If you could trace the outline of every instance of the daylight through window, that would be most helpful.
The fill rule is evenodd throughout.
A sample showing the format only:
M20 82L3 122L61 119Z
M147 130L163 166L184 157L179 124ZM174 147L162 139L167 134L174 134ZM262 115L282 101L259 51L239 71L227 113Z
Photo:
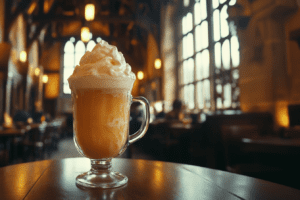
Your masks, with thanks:
M239 73L238 68L240 60L239 49L239 42L237 36L230 33L230 26L227 13L228 7L235 4L237 0L196 0L190 1L187 5L187 1L183 1L183 7L184 15L181 21L181 31L179 47L179 79L180 97L184 102L188 109L196 109L204 111L228 109L239 109L239 89L238 85Z

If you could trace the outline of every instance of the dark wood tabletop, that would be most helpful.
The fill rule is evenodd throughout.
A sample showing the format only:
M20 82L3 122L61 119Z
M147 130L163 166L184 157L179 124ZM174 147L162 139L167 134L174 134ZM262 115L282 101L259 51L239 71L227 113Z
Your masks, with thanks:
M156 161L151 161L119 158L113 159L113 169L126 175L129 179L128 184L120 188L112 189L80 189L75 184L75 179L77 175L90 169L90 161L85 158L70 158L59 160L48 160L15 165L0 168L0 199L6 200L23 199L27 200L66 199L130 199L134 200L147 199L163 200L170 199L209 199L234 199L295 199L300 199L300 190L269 182L240 175L230 173L196 166Z

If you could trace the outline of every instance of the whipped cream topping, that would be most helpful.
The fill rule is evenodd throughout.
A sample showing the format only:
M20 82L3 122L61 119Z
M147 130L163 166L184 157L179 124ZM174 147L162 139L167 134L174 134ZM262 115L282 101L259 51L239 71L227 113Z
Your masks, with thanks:
M117 47L110 45L105 41L101 40L93 49L91 52L87 51L82 57L79 63L75 68L73 73L68 79L71 90L78 88L121 88L132 89L132 86L136 78L134 73L131 70L130 65L126 62L124 57L122 53L118 51Z

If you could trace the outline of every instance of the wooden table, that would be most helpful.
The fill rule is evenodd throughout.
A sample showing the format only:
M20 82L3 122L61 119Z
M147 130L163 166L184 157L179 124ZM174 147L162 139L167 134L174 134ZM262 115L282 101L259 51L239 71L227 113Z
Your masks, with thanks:
M18 128L20 129L14 128L10 128L6 129L0 130L0 143L4 144L4 148L5 154L6 155L4 160L0 161L0 166L4 166L9 164L9 162L12 158L10 154L11 152L11 144L14 137L19 137L24 136L26 132L29 129L25 128Z
M244 176L206 168L188 165L156 161L152 161L116 158L118 159L113 159L113 168L129 177L129 181L126 186L115 189L88 189L84 190L79 188L75 185L75 179L77 175L88 170L90 166L89 160L85 158L71 158L59 160L48 160L36 162L14 165L0 168L0 199L25 199L36 200L59 199L128 199L136 200L147 199L163 200L172 199L223 199L290 199L300 199L300 190L295 189L269 182Z
M26 130L25 128L20 129L14 128L10 128L6 129L0 130L0 137L8 137L21 136L25 134Z

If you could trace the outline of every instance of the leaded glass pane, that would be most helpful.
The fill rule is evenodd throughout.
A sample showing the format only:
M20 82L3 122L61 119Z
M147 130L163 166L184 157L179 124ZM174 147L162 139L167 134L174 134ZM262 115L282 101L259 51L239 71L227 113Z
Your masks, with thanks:
M230 69L230 51L229 40L227 40L229 39L225 40L222 46L222 56L223 68L226 69Z
M185 95L184 93L185 98L183 99L185 99L185 103L188 107L189 109L193 109L194 107L194 85L192 84L190 84L184 87L185 88L184 91Z
M202 20L206 19L207 17L207 9L206 0L201 0L200 5L201 3L201 16Z
M217 108L220 109L222 108L222 99L221 98L217 98L216 105L217 103Z
M227 108L231 106L231 86L229 83L225 85L224 88L224 107Z
M208 78L209 76L209 58L210 60L209 56L209 52L207 49L203 51L202 54L201 58L202 62L201 60L202 66L203 78Z
M203 84L204 92L205 106L206 108L210 108L210 82L207 78L207 80L204 80Z
M187 84L189 81L189 76L188 72L189 72L188 66L188 62L186 59L183 63L183 74L182 72L183 78L183 84Z
M75 55L75 66L79 65L80 60L82 56L83 56L85 52L76 52Z
M209 41L208 40L208 25L207 21L203 21L201 25L201 39L202 49L207 48L208 46Z
M84 44L81 40L77 42L75 48L75 52L77 53L81 52L85 53L85 45Z
M203 109L204 108L204 104L203 89L203 84L202 82L198 82L197 85L197 95L198 107L199 109Z
M220 14L221 28L221 35L223 38L227 36L228 36L229 32L229 28L227 20L228 16L227 11L227 7L229 6L225 5L224 5L222 9Z
M213 24L214 30L213 28L214 32L214 41L218 41L220 38L220 29L219 14L219 10L215 10L213 13Z
M220 84L219 83L216 87L216 91L218 94L222 94L222 85Z
M67 53L74 53L74 46L72 42L68 41L68 43L67 41L64 48L64 52Z
M189 6L190 1L188 0L184 0L183 3L185 7Z
M183 18L182 23L182 30L183 34L185 34L192 30L193 26L193 24L192 13L187 13L186 17Z
M214 54L215 58L215 64L216 68L221 68L221 46L220 42L217 42L215 45L215 56Z
M202 62L201 53L197 53L196 56L196 78L197 80L201 80L203 77L202 66Z
M64 75L63 73L64 80L63 78L64 83L68 83L67 79L71 76L74 70L74 68L64 68Z
M237 36L232 36L231 39L231 53L232 63L234 67L237 67L240 63L239 47L239 44Z
M187 62L188 68L188 83L192 83L194 80L194 60L195 59L191 58L190 59L189 58Z
M231 6L235 5L237 0L231 0L229 3L230 7Z
M92 51L96 44L93 40L90 40L87 45L87 51Z
M202 37L203 38L201 34L201 25L197 25L199 26L196 26L195 31L195 38L196 42L195 40L196 44L196 51L200 51L202 48L202 43L201 45L202 41Z
M212 0L212 6L214 9L218 7L219 5L219 0Z
M63 92L66 94L71 94L71 92L70 88L68 84L64 84L63 87Z
M74 53L65 53L64 56L64 67L69 67L73 68L74 66Z
M190 33L187 35L186 42L186 47L187 57L193 56L194 52L194 42L193 35L194 34Z
M194 24L196 25L200 23L201 21L201 16L200 11L201 13L200 8L200 3L198 2L196 2L194 6Z
M239 71L238 70L234 70L232 73L233 80L234 78L235 80L239 79Z

